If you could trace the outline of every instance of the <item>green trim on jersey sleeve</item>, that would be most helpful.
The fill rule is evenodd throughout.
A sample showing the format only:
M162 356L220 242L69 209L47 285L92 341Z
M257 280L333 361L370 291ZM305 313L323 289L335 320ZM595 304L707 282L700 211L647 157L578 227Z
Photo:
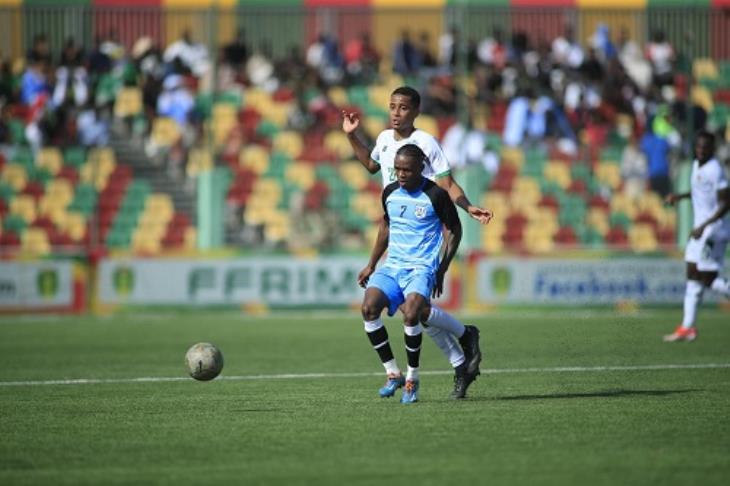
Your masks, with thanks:
M451 174L450 169L448 170L443 172L435 175L435 177L436 179L444 177Z

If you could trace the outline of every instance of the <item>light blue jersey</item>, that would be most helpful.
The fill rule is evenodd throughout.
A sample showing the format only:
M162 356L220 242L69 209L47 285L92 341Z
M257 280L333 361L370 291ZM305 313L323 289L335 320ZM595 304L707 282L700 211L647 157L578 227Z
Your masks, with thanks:
M383 266L399 269L424 269L435 273L439 267L440 251L443 240L442 224L448 227L458 223L458 217L454 206L447 193L430 180L423 178L420 188L413 192L409 192L396 183L391 184L384 189L382 200L386 222L389 226L388 256Z

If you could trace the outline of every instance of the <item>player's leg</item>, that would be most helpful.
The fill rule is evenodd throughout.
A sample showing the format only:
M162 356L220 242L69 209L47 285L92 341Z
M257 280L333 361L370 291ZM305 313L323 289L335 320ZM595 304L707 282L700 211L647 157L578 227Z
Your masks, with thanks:
M423 309L421 316L421 322L428 326L443 329L458 339L459 344L463 351L468 373L474 376L479 375L479 367L482 357L479 340L480 339L478 327L471 325L464 325L454 317L431 302L427 307ZM437 341L437 344L444 354L451 348L453 340L443 338L443 347ZM453 366L452 356L447 355Z
M413 403L418 401L420 355L422 340L422 326L419 318L423 308L427 301L427 297L417 292L412 292L405 296L407 297L402 308L403 315L405 347L407 352L408 364L405 387L401 401L403 403Z
M716 240L711 243L711 248L707 259L712 263L703 262L702 268L709 268L716 271L717 275L715 277L710 283L709 288L715 292L727 298L730 298L730 280L726 278L719 276L719 273L723 268L725 252L727 247L728 241L724 239Z
M697 311L705 288L710 288L721 293L727 284L726 280L719 277L719 271L722 267L727 240L716 240L712 238L713 234L703 238L697 239L690 238L685 251L685 259L687 263L687 283L685 293L682 324L671 334L663 337L666 342L687 341L692 341L696 339L697 333L695 322Z
M388 308L389 315L393 315L398 306L402 301L402 295L396 281L387 272L378 270L371 277L362 303L362 316L366 333L371 344L377 353L385 369L387 377L385 385L379 391L380 397L390 397L394 395L396 390L405 384L405 380L393 354L389 341L387 330L383 324L381 316L383 309Z
M703 276L697 269L697 264L692 262L687 262L687 277L683 307L683 318L681 324L675 329L673 333L664 336L664 341L668 342L687 341L693 341L697 336L695 325L696 316L698 307L701 301L705 285L702 280Z

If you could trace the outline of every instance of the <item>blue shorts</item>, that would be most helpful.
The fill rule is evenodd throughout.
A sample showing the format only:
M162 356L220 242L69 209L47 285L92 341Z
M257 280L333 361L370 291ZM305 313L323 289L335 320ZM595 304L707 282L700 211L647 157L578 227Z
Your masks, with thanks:
M435 282L435 276L434 272L424 269L398 269L386 267L381 267L376 270L369 280L367 288L373 287L383 291L389 302L388 315L393 316L397 311L400 305L405 301L405 297L411 293L417 293L422 295L428 302Z

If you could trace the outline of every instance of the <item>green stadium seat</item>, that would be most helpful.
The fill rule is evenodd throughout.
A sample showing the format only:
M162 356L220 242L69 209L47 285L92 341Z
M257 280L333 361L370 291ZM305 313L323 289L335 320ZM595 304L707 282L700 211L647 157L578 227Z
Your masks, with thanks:
M65 148L63 154L64 164L78 169L85 164L86 160L86 152L84 148L77 146Z

